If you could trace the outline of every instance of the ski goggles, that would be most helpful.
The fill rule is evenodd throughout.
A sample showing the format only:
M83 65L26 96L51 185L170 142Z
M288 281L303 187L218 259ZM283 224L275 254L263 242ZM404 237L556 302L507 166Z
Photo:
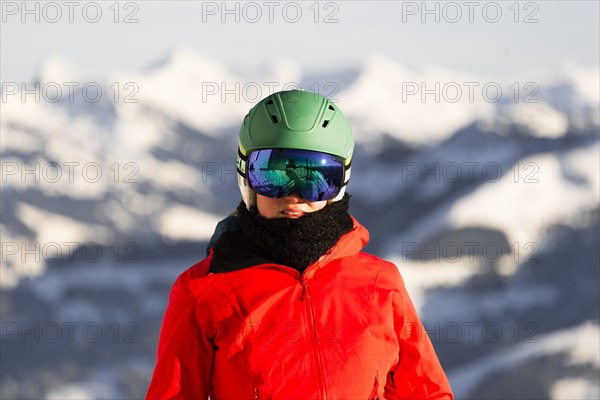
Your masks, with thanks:
M335 198L347 183L350 175L350 164L344 166L344 160L340 157L326 153L306 150L292 149L261 149L250 152L247 157L238 151L238 173L247 178L250 187L257 193L270 198L281 198L297 192L301 197L308 201L323 201Z

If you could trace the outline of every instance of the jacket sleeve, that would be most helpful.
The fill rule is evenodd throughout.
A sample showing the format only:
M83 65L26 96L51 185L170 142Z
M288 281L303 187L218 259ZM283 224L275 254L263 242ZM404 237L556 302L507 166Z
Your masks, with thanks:
M195 316L196 310L196 300L191 291L180 276L172 287L167 308L163 320L158 343L157 360L152 379L146 396L147 400L164 399L207 399L211 390L211 373L213 354L213 346L211 341L206 338Z
M424 400L439 399L450 400L454 398L447 378L436 355L432 344L418 316L415 308L409 296L399 272L397 272L397 280L396 289L399 295L394 300L394 319L395 331L399 345L399 361L395 368L388 373L384 397L391 400L402 399L417 399Z

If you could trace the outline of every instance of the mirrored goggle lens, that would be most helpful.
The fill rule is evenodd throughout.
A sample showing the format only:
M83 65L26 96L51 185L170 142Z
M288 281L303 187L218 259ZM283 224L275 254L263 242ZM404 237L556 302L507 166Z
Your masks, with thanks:
M295 192L308 201L319 201L332 199L338 195L344 182L344 166L340 158L329 154L303 150L279 149L261 149L249 154L247 162L247 175L250 186L259 194L273 198L281 198Z

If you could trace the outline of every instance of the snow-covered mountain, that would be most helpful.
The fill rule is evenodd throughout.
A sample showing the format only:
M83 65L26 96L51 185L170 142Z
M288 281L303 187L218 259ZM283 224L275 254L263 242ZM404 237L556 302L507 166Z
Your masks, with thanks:
M276 90L300 86L334 98L352 122L357 142L350 185L352 213L372 232L367 250L397 263L459 398L560 398L569 391L582 398L597 398L599 359L597 343L599 313L598 246L600 109L598 69L567 65L551 76L502 78L474 77L437 68L411 70L382 57L371 58L358 68L307 75L292 63L283 61L255 72L232 68L183 48L148 69L134 73L117 72L101 79L88 76L74 64L62 59L48 60L24 89L40 88L39 98L13 85L3 84L1 129L2 193L0 232L2 236L1 293L2 342L0 398L142 398L152 369L157 336L170 285L178 274L203 255L215 224L239 203L235 172L236 134L243 116L256 101Z

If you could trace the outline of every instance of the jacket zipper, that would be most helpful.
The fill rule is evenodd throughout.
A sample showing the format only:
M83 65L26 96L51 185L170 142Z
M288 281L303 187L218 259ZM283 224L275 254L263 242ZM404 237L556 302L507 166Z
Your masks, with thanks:
M322 394L321 399L326 400L327 398L324 380L323 365L318 343L318 338L315 321L310 294L310 292L306 278L303 275L301 278L302 292L301 299L306 295L307 302L305 302L308 319L312 332L311 336L313 340L313 347L316 357L318 364L316 367L319 385L322 389Z
M379 385L378 378L378 376L375 376L375 380L373 389L369 397L369 400L379 400L378 393L377 393Z

